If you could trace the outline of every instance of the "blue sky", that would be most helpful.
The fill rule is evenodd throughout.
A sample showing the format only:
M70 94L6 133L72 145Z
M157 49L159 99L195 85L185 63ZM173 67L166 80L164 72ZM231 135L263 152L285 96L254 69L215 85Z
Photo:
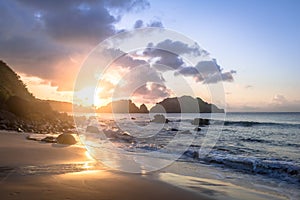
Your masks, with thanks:
M154 0L149 2L151 3L151 8L142 14L125 16L120 24L125 26L126 22L134 18L139 17L145 21L158 20L162 21L165 27L183 34L194 40L211 53L213 57L217 58L219 64L225 68L236 70L235 83L225 84L228 94L228 99L234 104L238 105L239 109L231 105L233 110L243 110L243 106L247 109L261 110L260 106L269 107L264 110L281 110L279 103L290 104L290 108L281 108L291 111L295 109L299 111L299 107L300 94L299 89L300 81L299 77L300 71L300 66L299 62L300 54L300 1L267 0L261 1L248 1L234 0L222 1L218 0L206 1L164 1ZM283 102L276 102L278 96L284 97ZM247 98L240 97L245 95Z
M300 111L300 94L299 89L300 81L299 77L300 71L300 0L221 0L197 1L188 0L184 1L160 0L137 0L119 1L107 0L103 1L77 0L72 1L62 0L59 4L53 1L40 1L36 0L20 1L16 0L8 1L0 0L0 6L3 10L0 14L0 56L20 74L32 92L39 98L63 100L71 100L73 83L81 64L91 49L104 39L115 34L121 29L132 30L136 21L140 19L146 24L153 22L161 22L165 28L178 32L197 42L201 47L208 51L211 55L225 71L235 70L234 81L224 83L228 111Z

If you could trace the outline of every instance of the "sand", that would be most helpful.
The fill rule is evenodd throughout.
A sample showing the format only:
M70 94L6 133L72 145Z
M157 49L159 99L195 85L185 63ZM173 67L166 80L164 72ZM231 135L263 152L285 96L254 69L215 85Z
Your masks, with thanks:
M111 170L100 164L94 162L86 153L85 149L79 146L67 146L54 144L50 144L27 140L25 139L26 134L2 131L0 134L0 185L0 195L1 199L74 199L177 199L210 199L197 194L154 179L151 175L143 175L122 173Z
M25 139L28 134L4 131L0 131L0 200L27 199L33 200L50 199L123 199L169 199L173 200L180 199L192 200L219 199L287 199L284 197L278 196L231 184L219 180L179 175L173 172L172 169L177 168L183 169L183 165L178 164L150 174L136 174L124 173L112 170L91 158L83 146L79 145L68 146L55 144L44 143ZM175 169L177 172L181 170Z

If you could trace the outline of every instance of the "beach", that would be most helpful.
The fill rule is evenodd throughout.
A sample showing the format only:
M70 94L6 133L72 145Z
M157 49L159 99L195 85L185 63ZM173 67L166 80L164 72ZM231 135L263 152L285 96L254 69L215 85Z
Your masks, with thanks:
M134 174L118 172L108 168L100 163L95 161L89 156L84 147L79 144L70 146L33 141L25 139L28 134L14 132L0 131L0 170L1 186L0 193L1 199L199 199L286 199L285 197L253 190L245 187L238 186L218 180L200 178L175 174L171 171L181 165L170 166L164 169L148 174Z
M84 148L77 146L66 146L49 144L26 140L25 138L26 134L22 134L13 132L4 132L2 131L0 135L1 141L0 147L1 177L1 188L0 193L1 199L165 199L169 198L176 199L209 199L162 182L156 181L151 178L132 174L124 174L116 172L112 172L100 164L95 164L93 160L87 156ZM88 164L92 165L91 170L89 170ZM27 167L32 168L37 167L30 171ZM68 165L69 169L65 169Z

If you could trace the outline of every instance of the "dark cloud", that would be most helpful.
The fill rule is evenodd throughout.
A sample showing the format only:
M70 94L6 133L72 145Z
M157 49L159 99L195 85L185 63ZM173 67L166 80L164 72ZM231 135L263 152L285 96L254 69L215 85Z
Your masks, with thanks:
M128 54L125 54L121 56L116 59L113 63L113 65L121 66L125 68L131 68L136 67L147 64L147 62L143 60L138 59L134 59L133 57Z
M64 42L68 41L71 42L81 42L85 43L87 42L95 45L102 40L116 33L117 31L113 25L121 19L120 13L131 10L136 8L139 9L146 7L150 3L140 0L119 1L113 0L102 1L88 0L83 1L79 0L63 0L58 3L54 1L48 1L30 0L28 1L20 1L23 5L28 6L40 12L41 18L45 26L45 33L48 34L55 39ZM115 17L110 11L110 9L116 9L118 14Z
M209 70L213 70L211 64L214 64L213 68L217 66L218 67L215 63L199 63L199 66L195 66L196 70L191 67L186 68L185 63L181 57L182 55L187 54L195 56L208 56L208 52L200 48L197 44L189 45L180 41L174 41L167 39L155 45L153 43L149 43L144 51L144 55L155 61L155 67L159 70L163 71L174 70L180 70L175 72L175 75L182 74L190 76L194 74L198 74L199 67L206 68L205 71Z
M58 2L50 0L28 0L24 1L18 0L4 1L0 1L1 10L0 15L0 52L1 58L14 67L16 71L32 76L37 76L50 82L60 90L72 90L74 81L81 62L94 46L111 35L125 31L115 29L115 24L120 21L124 13L129 12L134 12L149 7L149 3L144 0L102 0L98 1L94 0L62 0ZM208 81L209 77L211 82L218 81L209 70L209 65L216 65L216 71L220 73L223 80L232 81L232 72L223 72L219 65L215 63L202 63L196 66L187 67L181 56L185 54L191 54L195 56L205 56L209 54L196 44L189 45L179 41L174 41L167 39L155 45L150 43L145 51L143 56L149 57L150 61L154 62L156 70L150 67L141 69L140 73L132 72L131 76L132 80L140 84L151 81L160 83L164 81L160 72L168 70L172 70L178 75L193 76L196 81ZM118 50L113 50L106 52L119 57L114 64L127 68L133 69L137 66L143 66L148 63L144 60L139 59ZM137 20L133 28L148 27L164 27L160 21L153 21L147 24L141 20ZM91 71L86 73L91 77L94 72ZM195 68L202 73L197 74ZM83 80L88 82L92 80ZM78 62L75 61L77 56ZM129 84L131 80L128 79Z
M160 71L164 71L173 70L180 68L184 63L183 61L178 55L174 54L174 53L159 49L155 49L157 50L154 50L151 59L150 57L150 61L152 59L158 58L155 62L153 66ZM148 55L149 57L149 54Z
M180 55L187 54L192 54L199 55L201 54L201 50L196 46L190 46L187 44L183 43L179 41L173 41L169 39L167 39L155 45L153 43L149 43L146 48L144 52L144 55L150 57L150 59L157 58L155 62L157 68L163 71L170 70L178 69L184 65L184 62L180 56Z
M179 74L186 76L192 76L199 75L199 71L194 67L183 67L174 73L176 74L174 75L181 75Z
M144 25L142 20L137 20L134 25L135 30L137 28L142 28Z
M213 74L217 72L220 72L221 70L220 64L219 66L214 58L213 60L205 61L201 61L197 63L195 67L199 72L200 73L205 75L208 74Z
M164 27L162 23L163 22L157 21L154 21L150 22L148 25L147 23L147 27L152 27L163 28Z
M144 0L71 0L73 1L67 0L60 0L59 3L55 1L51 0L42 0L44 1L36 0L16 0L18 1L24 5L27 5L41 10L45 10L54 11L63 10L67 9L71 7L78 8L82 10L87 10L92 7L99 6L111 9L116 9L120 11L121 12L126 12L134 10L139 11L137 10L142 10L147 8L151 6L150 5L148 1Z
M199 45L189 46L189 45L179 41L173 41L167 39L155 45L152 43L148 44L146 49L142 52L143 56L147 57L149 63L152 63L152 67L156 70L159 75L161 71L162 72L169 71L174 71L175 76L181 75L190 77L194 78L196 82L202 82L207 84L216 83L222 81L232 82L234 80L232 75L236 73L236 71L232 70L228 72L224 72L220 65L217 63L216 59L206 60L200 61L194 66L187 66L180 56L186 54L191 54L194 56L206 56L208 53L204 50L200 49ZM117 60L118 65L128 68L146 64L146 61L132 58L131 55L127 55ZM171 51L167 51L170 49ZM173 53L175 52L179 54Z
M81 59L97 44L104 39L122 30L116 30L114 25L120 20L125 12L136 11L149 7L149 2L142 0L108 0L104 1L88 0L62 0L58 2L50 0L28 0L24 1L18 0L13 0L9 1L0 1L1 12L0 13L0 52L1 58L19 72L51 81L52 85L57 85L60 90L73 90L73 82L76 76L81 60L77 63L73 62L75 56L82 55Z
M114 97L119 98L127 98L131 97L134 92L139 88L145 85L149 82L151 82L159 84L163 84L165 80L164 79L160 73L156 70L152 68L151 68L149 64L147 64L142 66L136 67L131 69L128 73L124 74L122 78L117 85L114 91Z
M148 83L142 86L135 91L134 96L138 96L146 100L146 102L153 102L153 100L163 99L168 97L172 94L171 90L166 87L165 85L154 83L148 82Z
M206 61L202 61L198 62L195 66L185 67L180 68L180 69L173 74L178 75L180 75L192 77L197 81L195 82L202 82L208 84L212 83L216 83L222 81L232 82L234 80L232 75L236 73L236 71L232 70L228 72L223 72L223 69L217 63L216 59L211 59L213 60Z
M204 50L200 49L200 47L196 44L192 45L194 46L189 46L189 45L180 41L173 41L169 39L167 39L155 45L153 43L149 43L148 46L150 49L147 51L145 51L146 53L159 56L160 52L158 51L161 50L172 52L174 54L180 55L187 54L192 54L197 56L204 55L204 54L207 55L208 53Z
M230 82L234 80L232 75L236 73L236 71L232 70L228 72L224 72L220 65L217 63L216 59L206 60L200 61L194 66L186 66L186 64L181 57L181 55L188 54L196 56L208 57L209 53L201 48L196 44L192 45L192 46L187 44L180 41L174 41L167 39L155 45L153 43L149 43L143 53L145 56L149 57L150 62L154 60L154 67L160 71L165 71L174 70L174 75L178 76L179 75L188 76L194 78L196 82L211 83L216 83L222 81L226 81Z
M110 8L113 8L118 10L122 12L127 11L125 12L132 11L140 11L146 9L150 7L150 3L148 1L142 0L107 0L109 1L104 1L104 4Z
M223 73L219 72L221 73L216 73L208 76L203 80L203 84L204 83L208 84L215 83L222 81L232 82L234 80L231 72L227 72Z
M42 42L41 39L37 38L36 39L27 37L17 36L13 36L5 40L1 41L1 45L3 45L7 48L0 48L0 52L1 56L6 58L9 60L15 60L16 65L22 65L23 62L26 66L23 70L28 69L31 74L34 70L34 65L38 65L41 67L45 67L48 65L54 65L55 61L63 57L56 52L64 53L64 50L59 48L59 47L47 42L49 46L48 45L48 49L43 48L39 42ZM33 55L32 51L35 52L34 56L38 61L42 61L37 63L35 59L30 59ZM47 62L43 62L42 60L47 60Z
M96 44L102 40L112 35L116 32L114 25L118 20L114 16L110 15L109 11L105 8L101 7L93 7L87 12L83 12L74 8L69 8L68 12L54 13L49 13L45 14L44 19L45 27L45 32L55 39L60 41L67 42L80 42L85 43Z
M151 21L150 23L146 24L146 27L151 27L162 28L164 27L161 21ZM134 25L135 30L137 28L141 28L145 27L145 25L143 21L141 20L137 20Z

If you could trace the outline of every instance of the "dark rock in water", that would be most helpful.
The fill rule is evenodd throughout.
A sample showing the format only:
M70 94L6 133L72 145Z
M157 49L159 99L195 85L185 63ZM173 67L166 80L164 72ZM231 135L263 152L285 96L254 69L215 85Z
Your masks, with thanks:
M209 125L210 124L209 119L197 118L195 118L192 122L193 125L202 126Z
M97 127L93 126L88 126L86 130L86 132L95 133L100 133L99 129Z
M7 130L8 128L6 124L0 124L0 130Z
M136 120L136 118L135 117L131 117L131 120Z
M185 131L181 131L180 134L190 134L192 133L188 130L183 130Z
M193 157L194 159L198 159L199 157L199 153L196 151L193 152Z
M27 138L25 139L29 140L38 141L38 139L36 138L29 137L31 136L29 135L25 137Z
M125 136L131 136L130 133L126 132L123 132L122 135Z
M57 143L57 141L56 137L50 136L48 136L40 140L43 142L50 143Z
M196 127L196 128L193 130L198 132L202 130L201 129L200 127Z
M160 123L168 123L169 121L170 120L166 119L164 115L160 114L156 115L155 115L153 120L151 120L151 122Z
M188 150L184 152L184 156L185 155L194 159L198 159L199 158L199 154L198 151L194 151Z
M171 128L170 131L179 131L179 130L175 128Z
M64 133L60 135L57 137L57 143L60 144L64 144L71 145L76 144L76 140L75 139L71 134Z

